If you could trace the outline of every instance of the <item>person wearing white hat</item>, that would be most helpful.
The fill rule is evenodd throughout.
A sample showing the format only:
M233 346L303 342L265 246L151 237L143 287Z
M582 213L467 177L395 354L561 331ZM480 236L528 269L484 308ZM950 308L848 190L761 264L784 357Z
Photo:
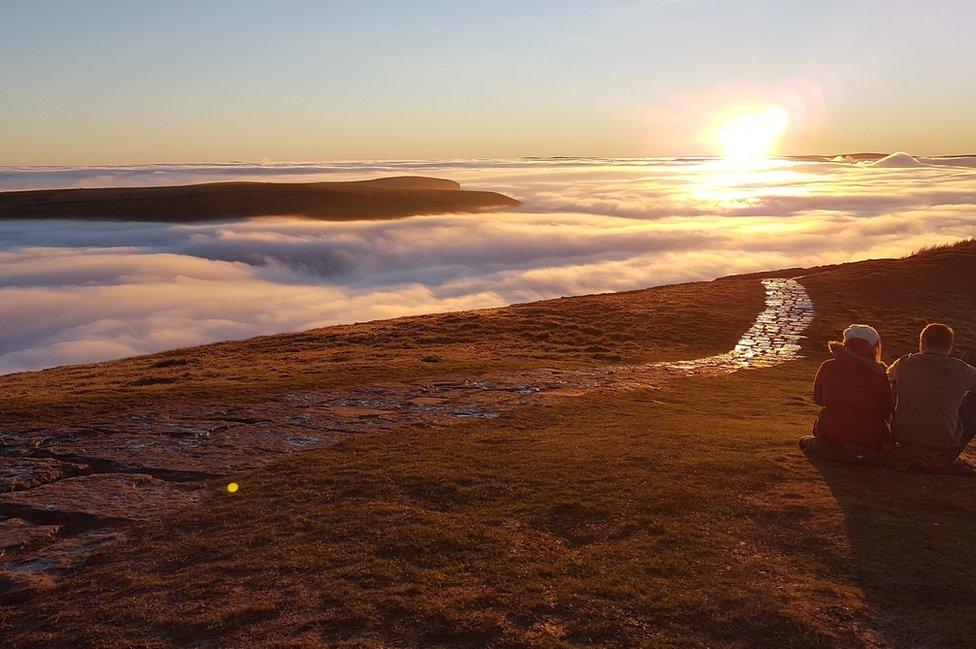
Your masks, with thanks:
M886 373L886 367L881 361L882 354L881 337L875 328L865 324L852 324L843 331L843 341L832 341L827 345L833 357L820 366L814 384L814 400L822 409L814 425L813 435L801 439L800 446L804 451L838 460L859 461L881 454L883 444L890 441L891 437L888 421L892 412L892 396Z
M845 344L852 339L863 340L870 344L873 348L877 345L878 355L876 360L880 361L880 335L877 330L869 325L861 324L851 324L843 333L843 341Z

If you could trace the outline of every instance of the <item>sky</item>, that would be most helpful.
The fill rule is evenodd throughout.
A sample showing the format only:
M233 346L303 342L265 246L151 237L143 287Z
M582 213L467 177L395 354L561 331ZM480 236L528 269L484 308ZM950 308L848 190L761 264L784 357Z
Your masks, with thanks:
M969 0L751 0L560 0L469 2L439 0L335 2L146 1L0 0L0 165L82 165L249 160L303 161L394 159L444 159L527 156L662 156L718 153L706 134L713 121L743 106L780 105L790 112L790 125L780 147L785 154L905 150L919 155L976 153L976 131L970 119L976 107L976 57L971 53L976 4Z

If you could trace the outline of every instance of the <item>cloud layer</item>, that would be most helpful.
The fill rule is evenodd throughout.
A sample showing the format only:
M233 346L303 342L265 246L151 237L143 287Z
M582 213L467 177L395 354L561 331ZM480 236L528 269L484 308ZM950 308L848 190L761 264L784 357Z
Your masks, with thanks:
M524 200L521 212L416 217L399 221L331 223L279 218L190 225L0 221L0 373L106 359L219 340L409 314L482 307L558 296L635 288L787 266L808 265L907 253L920 246L976 234L976 169L929 162L925 167L883 168L831 163L779 162L759 171L736 171L709 160L535 160L346 163L325 165L197 165L87 169L0 169L0 189L193 182L221 179L338 179L414 173L454 178L469 188L493 188Z

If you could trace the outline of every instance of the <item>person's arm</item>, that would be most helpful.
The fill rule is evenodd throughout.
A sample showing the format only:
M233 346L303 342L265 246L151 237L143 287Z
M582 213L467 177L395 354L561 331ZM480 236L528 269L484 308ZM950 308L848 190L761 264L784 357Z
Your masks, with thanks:
M889 382L888 377L879 377L882 379L879 383L879 391L881 414L885 419L891 416L894 409L894 384Z
M813 396L814 403L821 406L824 406L823 385L824 364L822 364L819 369L815 378Z
M893 412L897 405L897 372L900 360L899 358L887 369L887 378L890 384L889 389L889 395L891 406L891 410L888 412Z

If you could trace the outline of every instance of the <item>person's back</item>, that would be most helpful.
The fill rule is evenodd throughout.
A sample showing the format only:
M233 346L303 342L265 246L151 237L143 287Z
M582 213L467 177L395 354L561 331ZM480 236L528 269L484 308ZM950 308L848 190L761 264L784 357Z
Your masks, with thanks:
M874 454L889 436L887 420L891 410L891 393L885 373L885 366L880 363L880 337L874 329L866 325L853 325L844 331L844 342L831 342L830 347L833 357L820 365L814 385L814 402L823 407L814 425L814 443L807 438L800 443L803 448L824 455L821 450L812 448L825 441L829 446L859 454ZM827 455L838 455L831 451Z
M901 357L888 369L895 396L895 408L892 424L892 434L899 442L940 452L947 458L955 458L972 438L976 430L972 430L971 413L973 397L967 397L967 392L976 391L976 368L951 356L954 334L948 326L933 323L924 329L920 338L920 352Z

